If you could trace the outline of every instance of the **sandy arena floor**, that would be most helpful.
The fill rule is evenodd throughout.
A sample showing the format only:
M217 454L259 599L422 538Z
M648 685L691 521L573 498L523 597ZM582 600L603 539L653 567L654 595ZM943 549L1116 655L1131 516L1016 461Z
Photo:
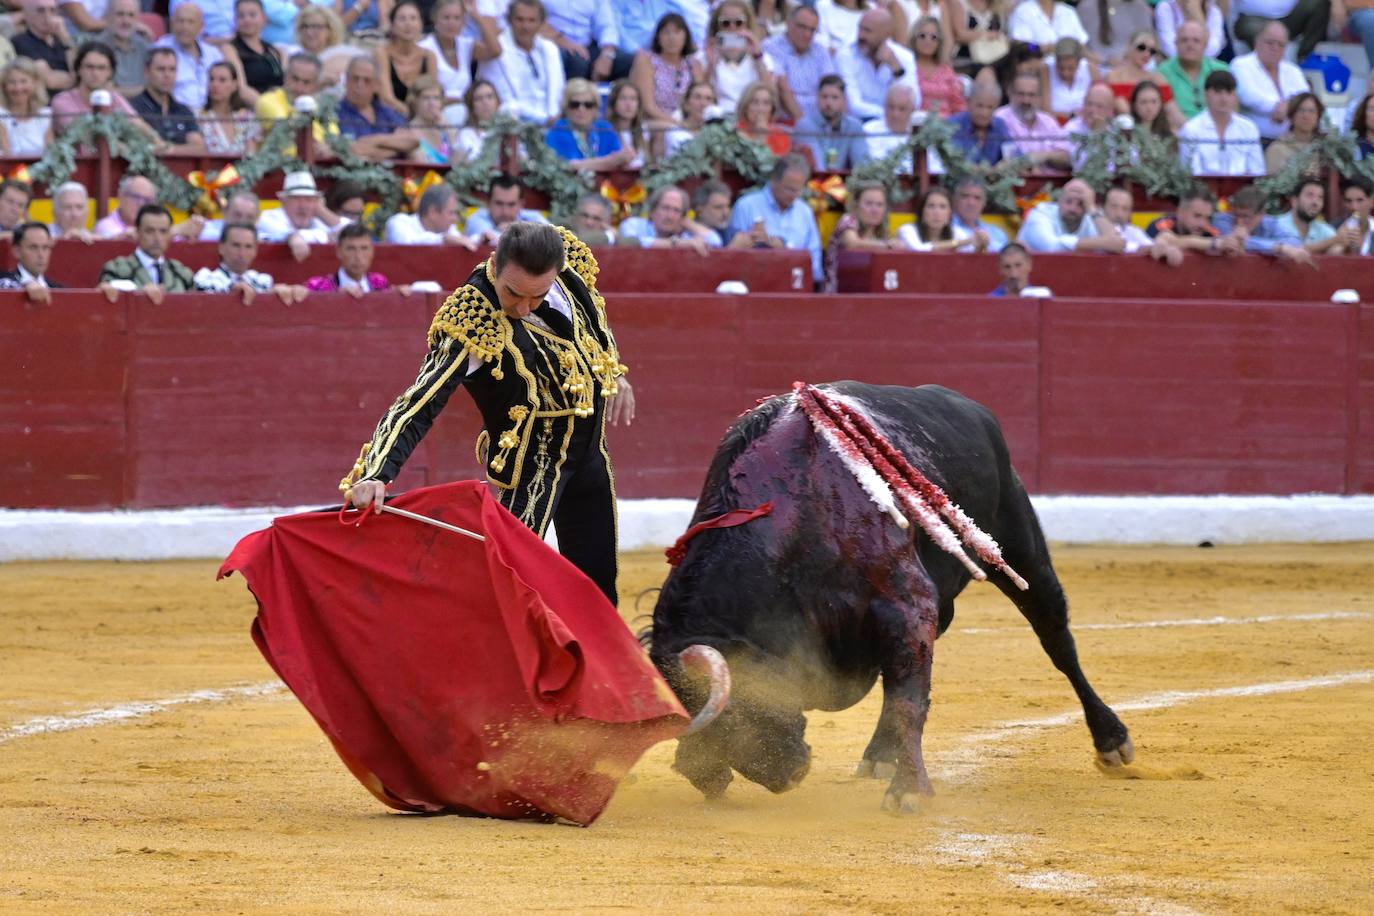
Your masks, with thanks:
M1055 555L1074 608L1080 650L1093 683L1133 730L1138 780L1100 775L1071 690L1045 658L1020 616L989 586L970 588L937 652L934 705L925 745L939 797L918 817L896 818L879 812L882 784L850 778L877 715L876 696L844 714L812 714L813 771L801 789L780 797L737 780L722 803L708 803L670 770L671 744L651 750L600 821L590 829L389 813L349 776L300 706L283 691L187 697L193 692L266 684L272 675L247 637L254 606L240 578L216 584L212 562L139 564L65 563L0 565L0 846L0 911L498 911L519 909L810 912L1368 913L1374 910L1374 781L1367 747L1374 729L1374 544L1203 549L1060 548ZM156 703L130 719L37 734L33 721L137 702ZM655 551L626 558L622 595L658 584L666 569Z

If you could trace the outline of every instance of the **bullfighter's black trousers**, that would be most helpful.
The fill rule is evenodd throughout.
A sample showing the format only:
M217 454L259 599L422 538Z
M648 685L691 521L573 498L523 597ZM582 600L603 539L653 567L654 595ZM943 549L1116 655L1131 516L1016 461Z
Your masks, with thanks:
M557 534L560 553L591 579L614 605L617 601L617 519L613 473L601 438L601 417L575 421L565 452L555 444L549 451L563 451L562 460L535 467L527 465L518 488L501 493L501 503L542 536L550 519ZM560 422L555 421L549 430L540 430L535 433L557 440L562 432ZM546 500L552 500L550 513Z

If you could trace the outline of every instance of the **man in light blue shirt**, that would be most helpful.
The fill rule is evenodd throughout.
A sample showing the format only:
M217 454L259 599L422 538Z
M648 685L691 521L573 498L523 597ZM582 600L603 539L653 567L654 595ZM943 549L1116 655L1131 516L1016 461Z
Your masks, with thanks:
M566 79L583 78L598 81L608 81L627 77L633 63L633 53L621 49L621 40L615 15L609 0L558 0L546 6L540 3L546 12L546 30L544 34L560 48Z
M1336 244L1336 230L1322 217L1325 207L1325 183L1315 178L1310 177L1303 180L1290 197L1290 209L1276 218L1280 231L1297 237L1308 250L1317 253L1322 253Z
M1265 215L1264 210L1266 199L1264 193L1251 184L1229 197L1229 211L1217 211L1212 218L1212 225L1224 235L1219 246L1227 254L1253 253L1271 256L1300 263L1313 264L1311 254L1304 248L1300 239L1284 230L1276 217Z
M698 226L695 232L686 222L690 201L686 192L677 186L670 185L661 188L649 199L649 217L632 217L624 220L618 229L622 239L636 239L642 247L667 248L689 248L704 256L710 249L723 247L719 233L705 226Z
M651 45L657 23L666 14L674 11L669 0L611 0L616 19L621 45L628 52L632 54L637 50L646 49Z
M810 251L813 267L813 279L818 282L823 279L820 237L815 215L801 196L812 173L806 157L792 153L778 158L764 188L744 195L736 201L730 222L731 248L748 248L804 249Z
M1010 241L1005 231L999 227L982 219L987 200L987 192L981 180L973 176L965 176L954 185L953 228L957 238L962 233L974 238L981 231L988 240L981 250L991 253L999 253Z
M470 238L477 238L480 244L495 245L503 231L515 222L549 223L540 212L523 208L523 187L518 180L508 175L500 175L493 179L489 191L487 207L476 210L465 222L464 234Z
M1124 240L1114 232L1103 232L1099 225L1099 220L1106 221L1096 208L1095 193L1087 183L1079 179L1072 179L1064 186L1057 201L1047 201L1033 207L1024 221L1017 240L1032 252L1102 251L1121 254L1125 247Z
M798 122L793 132L794 142L809 148L818 169L826 171L847 170L863 161L867 154L866 137L863 132L863 122L847 113L846 87L842 78L834 73L821 78L816 98L818 110Z

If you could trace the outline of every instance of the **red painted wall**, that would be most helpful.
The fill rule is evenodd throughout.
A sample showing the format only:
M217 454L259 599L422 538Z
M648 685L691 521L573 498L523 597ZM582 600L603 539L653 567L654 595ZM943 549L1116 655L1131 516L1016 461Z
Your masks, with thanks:
M695 496L716 443L733 418L760 397L786 390L792 381L852 378L891 384L943 383L982 401L999 414L1020 473L1033 491L1090 493L1205 493L1374 492L1374 306L1138 300L1006 300L960 296L618 295L609 305L638 396L640 419L611 434L622 496ZM437 296L316 296L290 309L265 296L247 308L233 298L182 294L155 306L140 296L123 296L114 306L92 293L69 292L47 307L30 306L15 292L0 295L0 468L9 505L78 507L327 503L387 404L415 377ZM407 465L401 487L474 475L475 411L460 393Z
M1366 302L1374 299L1374 262L1367 257L1318 257L1316 269L1254 255L1232 258L1190 254L1178 269L1159 264L1144 256L1069 253L1033 256L1032 284L1049 287L1056 297L1131 297L1142 298L1328 302L1335 289L1356 288ZM845 252L840 259L840 292L890 292L904 294L957 294L984 295L999 284L996 255Z

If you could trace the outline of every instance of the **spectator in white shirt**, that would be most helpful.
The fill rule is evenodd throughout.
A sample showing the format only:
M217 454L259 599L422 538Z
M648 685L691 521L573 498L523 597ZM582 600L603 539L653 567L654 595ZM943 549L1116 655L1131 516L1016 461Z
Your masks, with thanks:
M421 195L414 214L398 213L388 219L385 227L384 240L389 243L407 245L436 245L457 244L473 251L477 246L477 240L469 238L458 231L456 224L460 209L456 193L453 188L445 184L436 184L426 189Z
M1073 162L1075 169L1082 167L1087 155L1083 148L1092 135L1106 131L1113 116L1115 108L1115 98L1110 87L1104 83L1099 83L1092 86L1085 95L1081 112L1065 124L1064 132L1069 138L1074 147Z
M841 49L853 44L857 36L859 23L864 11L863 0L817 0L815 8L819 18L819 32L815 38L833 54L837 54Z
M1096 70L1084 55L1083 47L1075 38L1063 38L1056 42L1053 56L1047 61L1050 98L1050 110L1054 115L1065 118L1077 114L1081 110L1086 93L1096 78Z
M466 0L438 0L430 11L433 27L433 32L419 41L419 47L434 53L437 65L437 77L444 94L446 123L455 126L463 124L467 115L464 98L470 83L473 64L494 58L500 54L499 27L494 19L475 13L474 18L479 28L479 40L463 34L466 18Z
M1241 113L1254 122L1262 137L1273 140L1285 131L1288 119L1287 99L1310 90L1309 84L1298 66L1284 59L1289 34L1282 23L1276 21L1265 25L1255 38L1255 51L1232 60L1231 71L1236 80Z
M1084 45L1089 44L1089 37L1078 15L1073 8L1064 3L1053 0L1023 0L1012 11L1008 18L1007 31L1010 38L1018 41L1037 44L1044 51L1050 49L1061 38L1072 37Z
M1072 179L1062 188L1058 202L1049 201L1038 204L1028 214L1018 235L1018 240L1033 252L1098 251L1120 253L1125 250L1125 241L1114 232L1104 232L1106 218L1096 211L1094 190L1087 183L1079 179Z
M1161 51L1166 59L1177 56L1177 32L1185 22L1194 21L1205 26L1208 36L1203 55L1215 59L1221 52L1225 44L1225 15L1218 0L1159 0L1154 9L1155 27ZM1199 9L1206 22L1193 18Z
M79 182L69 181L59 185L52 195L52 204L54 223L49 227L53 238L77 239L90 245L95 239L95 234L89 229L90 212L89 197L85 186Z
M304 299L308 293L303 285L275 285L272 275L251 269L259 250L256 230L252 223L231 221L224 224L221 230L218 249L221 263L215 268L202 268L195 273L194 284L196 291L223 293L238 292L245 306L251 304L258 293L272 291L285 304L293 304Z
M478 77L491 83L502 100L505 111L523 120L542 125L550 124L559 117L565 77L559 50L555 44L539 34L545 23L545 11L541 0L513 0L507 12L508 30L502 32L499 40L501 55L479 64Z
M1236 97L1236 79L1229 71L1215 71L1207 77L1204 86L1206 109L1188 121L1179 132L1180 157L1194 175L1223 176L1261 175L1266 172L1259 131L1249 119L1235 113Z
M310 252L310 245L328 243L341 224L346 222L327 208L311 173L302 171L286 174L282 191L277 195L282 204L279 208L265 211L259 219L257 228L260 239L265 242L286 242L297 262L304 261Z
M884 108L884 117L864 124L862 130L865 135L865 162L881 159L906 142L911 135L912 119L916 109L915 94L910 86L903 83L896 83L888 87ZM908 154L898 167L898 174L913 175L913 159Z
M837 69L845 82L850 113L864 121L869 121L883 116L888 88L895 83L907 84L914 92L914 104L918 109L921 104L915 57L911 51L891 39L892 17L885 9L870 9L861 17L855 42L842 48L836 56Z
M1183 252L1163 239L1157 240L1151 239L1144 229L1132 222L1133 206L1134 201L1131 192L1121 187L1110 187L1104 196L1103 213L1107 229L1120 237L1124 243L1124 254L1145 254L1157 261L1166 262L1171 266L1180 266L1184 259Z
M930 253L953 252L960 249L973 250L977 249L977 241L971 233L958 230L953 223L953 203L949 192L939 185L932 185L918 203L915 222L903 225L898 231L897 239L911 250Z
M223 227L228 224L238 222L256 226L261 214L260 201L256 194L249 188L239 186L230 191L224 205L222 218L206 220L199 237L200 241L217 242L221 240Z
M1280 21L1285 27L1287 34L1298 38L1297 60L1301 61L1316 48L1317 43L1325 39L1333 5L1332 0L1237 0L1232 9L1236 14L1234 32L1236 39L1257 47L1258 35L1269 21Z
M726 111L734 111L744 89L756 82L773 83L775 65L770 56L764 51L755 34L755 16L751 5L741 0L723 0L712 13L707 40L703 50L704 64L704 78L715 89L719 106Z

